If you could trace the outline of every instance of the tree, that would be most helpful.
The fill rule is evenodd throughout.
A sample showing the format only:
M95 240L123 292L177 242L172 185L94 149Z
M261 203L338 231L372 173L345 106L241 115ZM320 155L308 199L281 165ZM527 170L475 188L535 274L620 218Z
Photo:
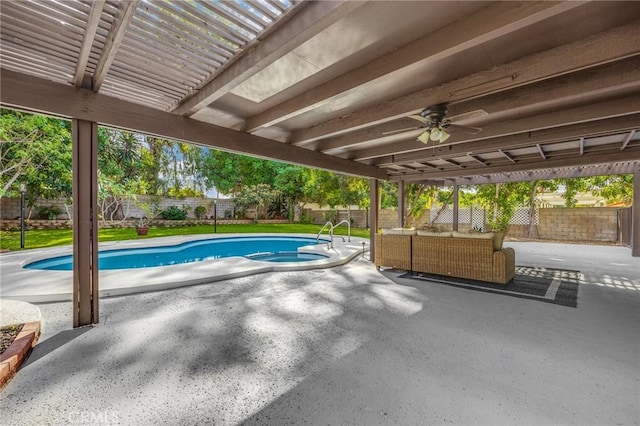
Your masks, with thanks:
M71 122L35 114L29 114L0 108L0 198L8 194L17 195L17 182L25 183L27 190L27 203L32 208L37 198L71 197L71 164L72 160L71 145Z
M167 195L174 197L184 197L189 196L193 197L202 196L207 188L202 171L203 169L203 158L207 150L197 146L181 142L172 142L166 145L166 149L168 162L163 172L169 183Z
M162 195L165 191L165 183L161 176L161 173L163 164L167 163L165 149L171 142L167 140L159 138L147 136L145 142L148 148L146 151L143 151L142 160L142 178L147 183L148 193L154 195Z
M588 191L588 186L586 178L574 178L572 179L559 179L555 180L558 184L564 186L564 192L562 193L562 197L565 201L565 207L575 207L577 203L577 197L578 193Z
M604 197L608 204L617 203L622 203L626 205L632 205L633 201L633 174L626 174L624 175L596 176L587 179L587 187L596 195Z
M339 174L322 170L311 169L307 169L304 190L305 196L308 201L317 203L321 205L328 205L331 207L357 205L361 207L368 207L368 197L369 185L367 181L361 178Z
M255 218L256 221L259 217L266 217L266 207L280 195L280 191L274 190L271 186L264 184L260 184L256 185L246 186L238 190L234 200L237 206L246 208L254 206L256 207Z
M396 207L398 206L398 188L397 183L383 180L379 182L380 200L380 205L382 209Z
M524 205L530 194L530 189L526 182L510 182L506 183L500 183L479 185L472 187L466 199L467 202L477 203L489 211L487 223L491 229L498 230L506 230L513 215L518 205Z
M541 190L556 191L558 187L558 180L533 180L535 181L522 182L514 188L524 193L520 196L524 199L526 192L526 203L529 207L528 220L529 225L528 234L528 238L537 238L535 225L536 221L536 211L537 205L536 203L537 197Z
M304 168L298 166L288 165L280 169L274 181L274 187L286 198L289 214L289 218L296 222L300 221L300 216L301 210L299 205L304 196L304 191L305 177Z
M145 179L145 174L139 171L145 167L143 159L146 149L144 145L144 139L141 137L132 133L118 130L100 127L98 131L98 167L104 178L113 179L121 184L129 187L135 193L146 194L147 186L147 182Z
M216 150L209 150L203 155L202 162L202 176L208 188L217 187L222 193L233 194L239 191L243 187L261 184L273 185L279 171L289 166L285 164Z
M439 200L443 202L445 207L450 201L439 196L440 188L433 186L427 186L420 184L405 184L405 193L407 210L404 215L404 223L408 226L412 225L421 218L425 210L430 209Z
M104 223L112 223L118 221L122 221L128 217L130 204L135 201L136 192L132 185L136 185L133 180L128 181L121 181L98 170L98 209L99 207L98 218Z

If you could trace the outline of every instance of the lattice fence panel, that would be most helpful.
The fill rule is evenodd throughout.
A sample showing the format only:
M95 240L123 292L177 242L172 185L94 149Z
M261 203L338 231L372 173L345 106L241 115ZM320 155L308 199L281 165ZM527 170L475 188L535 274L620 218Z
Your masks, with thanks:
M486 221L490 216L490 211L480 208L460 208L458 216L458 224L469 224L471 228L482 229L486 227ZM453 209L449 207L440 213L440 207L433 207L429 213L429 222L433 221L434 225L444 225L453 223ZM509 222L512 225L529 225L529 207L518 207ZM536 206L534 218L536 226L539 224L539 208Z

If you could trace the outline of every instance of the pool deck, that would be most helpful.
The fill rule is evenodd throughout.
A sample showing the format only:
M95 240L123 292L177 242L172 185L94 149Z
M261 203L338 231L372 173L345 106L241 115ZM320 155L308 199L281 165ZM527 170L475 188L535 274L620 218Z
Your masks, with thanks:
M637 374L640 345L640 258L632 258L628 248L563 244L507 242L516 250L517 264L580 270L582 276L576 308L400 278L398 271L378 271L365 257L338 267L308 271L272 272L209 284L102 299L99 325L71 330L71 302L41 304L43 335L25 364L0 395L2 425L118 424L127 425L290 425L637 425L640 418L640 381Z
M269 272L306 270L339 266L363 254L363 241L368 251L369 240L353 236L350 241L343 242L342 236L334 236L334 247L330 249L329 244L310 245L301 248L300 252L322 254L328 258L309 262L271 262L251 260L243 257L229 257L177 265L121 270L108 270L100 271L99 280L100 296L105 297L171 289L186 286L195 285ZM72 300L72 271L48 271L24 269L23 265L46 258L68 255L72 253L72 246L65 247L27 250L18 252L0 254L0 298L36 303L68 301ZM306 234L208 234L203 235L164 237L150 239L100 243L99 250L128 249L155 246L169 246L197 240L236 237L263 236L288 236L316 238L316 235ZM125 272L126 279L122 279Z

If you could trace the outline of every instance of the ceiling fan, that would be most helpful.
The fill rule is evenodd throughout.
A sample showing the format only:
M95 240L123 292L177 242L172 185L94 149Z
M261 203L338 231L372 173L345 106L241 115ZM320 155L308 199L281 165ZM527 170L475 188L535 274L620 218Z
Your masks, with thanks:
M446 117L448 111L445 104L437 104L439 105L430 106L421 111L419 115L411 115L409 117L418 121L425 125L425 131L418 136L417 140L425 144L430 140L434 142L441 143L447 140L450 136L449 132L459 131L464 133L473 134L479 133L482 129L477 127L466 126L453 124L450 118ZM458 115L456 119L488 115L486 111L482 110L477 110L469 113Z

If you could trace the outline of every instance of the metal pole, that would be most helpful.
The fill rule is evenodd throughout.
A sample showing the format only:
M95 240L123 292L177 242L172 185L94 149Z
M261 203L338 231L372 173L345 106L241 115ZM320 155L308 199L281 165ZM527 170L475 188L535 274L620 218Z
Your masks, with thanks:
M21 200L20 205L20 221L21 231L20 248L23 249L25 248L25 200L26 188L24 184L21 184L20 187Z

